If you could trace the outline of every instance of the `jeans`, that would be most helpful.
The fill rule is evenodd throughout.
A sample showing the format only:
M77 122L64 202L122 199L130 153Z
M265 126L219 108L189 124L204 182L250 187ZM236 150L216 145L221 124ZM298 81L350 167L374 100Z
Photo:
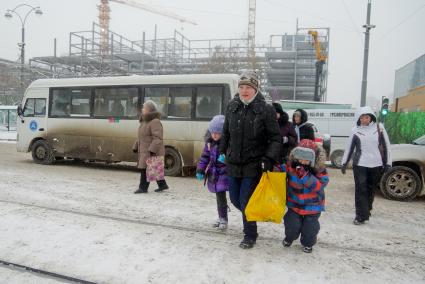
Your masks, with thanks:
M230 183L229 192L231 203L238 209L242 212L242 216L244 229L243 231L246 238L248 238L252 240L256 240L258 236L257 231L257 225L255 221L249 223L246 219L245 213L245 209L251 196L253 193L259 181L260 177L240 177L228 177Z

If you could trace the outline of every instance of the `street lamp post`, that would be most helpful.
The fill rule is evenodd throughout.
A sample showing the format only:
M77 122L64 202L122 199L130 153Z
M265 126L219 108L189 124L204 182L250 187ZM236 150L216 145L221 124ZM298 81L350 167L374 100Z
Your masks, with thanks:
M20 70L20 79L21 87L23 87L24 83L23 84L24 76L25 54L25 25L27 18L34 10L35 15L41 16L43 13L40 8L39 6L35 7L32 6L24 3L17 6L13 9L12 10L8 9L5 14L4 16L9 19L13 18L13 14L17 15L20 20L22 25L21 28L21 42L17 44L20 48L20 59L21 63ZM26 7L30 9L25 15L23 18L16 10L22 7Z

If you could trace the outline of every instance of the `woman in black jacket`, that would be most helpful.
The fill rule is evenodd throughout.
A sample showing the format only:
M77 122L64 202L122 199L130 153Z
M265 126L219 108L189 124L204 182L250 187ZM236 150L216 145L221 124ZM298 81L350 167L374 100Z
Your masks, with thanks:
M312 124L308 121L308 116L306 111L302 109L298 109L294 112L293 117L293 122L297 136L297 143L298 143L303 139L309 139L314 141L315 139L314 129Z
M282 151L282 161L286 161L288 157L290 152L297 144L297 135L295 129L293 125L289 120L289 116L283 109L280 103L275 102L271 104L274 106L276 113L276 117L279 126L282 139L283 146Z
M281 154L282 140L276 119L276 114L273 107L266 102L262 94L258 92L259 80L254 72L247 72L241 75L238 85L239 92L228 104L226 111L225 119L220 147L220 154L219 161L225 159L226 167L230 186L229 193L232 204L242 212L244 231L244 238L240 244L240 247L245 249L253 247L258 236L256 222L247 222L245 214L245 208L260 179L262 171L272 170L273 164L280 160Z

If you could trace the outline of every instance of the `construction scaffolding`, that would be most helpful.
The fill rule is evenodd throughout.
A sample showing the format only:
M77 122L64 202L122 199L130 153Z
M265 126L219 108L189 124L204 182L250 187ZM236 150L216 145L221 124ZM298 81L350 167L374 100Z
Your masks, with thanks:
M311 36L307 33L307 29L297 29L297 35L272 35L268 45L255 45L253 54L248 38L191 40L178 31L174 31L173 37L158 39L155 27L154 39L146 39L144 32L141 40L133 41L108 30L108 53L102 51L102 32L98 24L94 23L90 31L71 32L69 36L69 55L57 57L55 46L53 56L35 57L30 60L30 69L43 70L43 76L59 78L64 77L110 76L138 74L143 75L213 73L239 73L245 69L255 69L260 75L262 86L262 90L277 99L313 100L315 81L315 51ZM323 102L326 98L327 72L326 63L320 76L320 98ZM329 29L320 29L320 40L323 53L328 56Z

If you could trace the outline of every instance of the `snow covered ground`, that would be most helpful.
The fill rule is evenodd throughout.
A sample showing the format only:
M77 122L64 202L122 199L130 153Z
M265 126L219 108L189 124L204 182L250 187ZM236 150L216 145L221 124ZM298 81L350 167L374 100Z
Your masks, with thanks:
M17 153L13 144L0 144L0 260L6 261L98 283L350 283L425 283L425 198L408 203L389 201L377 195L371 221L363 226L352 226L354 207L354 187L351 172L345 176L334 170L330 170L331 182L327 189L327 211L322 215L319 240L312 254L303 253L298 242L288 249L282 246L283 225L263 223L259 224L259 238L253 250L243 250L238 247L242 234L240 213L231 206L229 230L225 233L214 231L210 225L216 218L214 197L193 178L166 178L172 190L156 194L152 183L149 194L137 195L131 193L136 189L139 175L135 170L122 166L106 166L99 164L75 164L69 161L50 166L37 165L32 162L30 154ZM0 283L64 283L58 280L31 273L26 273L0 265Z

